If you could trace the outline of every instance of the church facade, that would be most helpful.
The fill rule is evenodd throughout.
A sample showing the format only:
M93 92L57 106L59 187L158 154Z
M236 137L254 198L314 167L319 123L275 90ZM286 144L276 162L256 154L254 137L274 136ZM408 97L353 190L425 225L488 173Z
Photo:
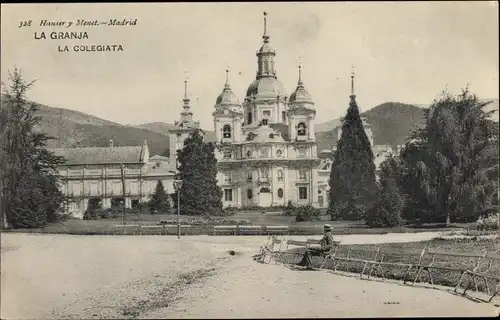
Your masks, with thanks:
M226 69L226 82L213 107L213 115L218 172L217 181L223 192L222 200L224 207L257 207L285 206L289 201L296 205L308 205L323 208L328 206L328 182L334 150L323 150L318 154L315 129L315 102L305 87L302 77L301 66L299 65L297 86L289 96L277 76L275 65L276 51L271 45L269 36L266 29L266 13L264 13L264 25L263 42L257 53L257 70L255 80L250 84L242 101L233 93L229 82L228 71ZM193 120L187 95L187 81L181 120L176 123L176 127L170 134L171 159L175 159L177 150L181 148L186 137L194 130L201 130L198 123ZM373 134L370 126L363 117L364 128L373 146ZM339 138L341 128L335 128Z

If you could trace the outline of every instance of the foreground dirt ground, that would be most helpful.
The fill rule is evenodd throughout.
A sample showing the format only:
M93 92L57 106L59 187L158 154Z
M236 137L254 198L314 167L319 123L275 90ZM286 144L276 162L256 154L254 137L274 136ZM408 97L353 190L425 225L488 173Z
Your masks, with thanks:
M179 241L174 237L148 236L86 236L2 234L1 275L1 319L108 318L175 318L328 317L434 316L498 316L498 309L494 304L480 303L437 290L404 286L398 284L360 280L323 271L297 271L278 265L258 264L251 259L266 237L226 237L198 236L186 237ZM433 233L414 234L352 235L341 237L344 244L402 242L428 240L437 235ZM235 250L239 254L229 255L228 250Z

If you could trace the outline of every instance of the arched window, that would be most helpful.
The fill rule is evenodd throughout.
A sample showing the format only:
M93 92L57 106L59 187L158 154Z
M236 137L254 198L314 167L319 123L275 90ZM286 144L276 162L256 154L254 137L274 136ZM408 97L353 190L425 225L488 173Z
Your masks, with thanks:
M252 156L252 151L250 150L248 150L246 154L247 158L251 158Z
M252 112L248 112L248 119L247 123L250 124L252 123Z
M247 192L247 197L248 199L252 199L253 195L253 193L251 189L248 189Z
M281 169L277 171L277 178L279 182L282 182L283 180L283 169L282 171Z
M231 138L231 129L230 125L224 125L223 128L223 138Z
M302 122L298 124L297 128L297 132L298 136L305 136L306 134L306 127L305 123Z
M278 199L279 197L280 199L283 198L283 188L282 190L281 188L277 190Z

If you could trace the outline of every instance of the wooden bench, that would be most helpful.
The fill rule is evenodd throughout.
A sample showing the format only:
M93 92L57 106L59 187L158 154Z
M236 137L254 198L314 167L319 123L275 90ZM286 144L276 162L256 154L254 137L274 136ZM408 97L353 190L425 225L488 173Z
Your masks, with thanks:
M289 233L289 227L287 226L266 226L265 229L268 235L272 233L287 234Z
M245 234L257 234L261 235L262 233L262 226L244 225L240 226L238 226L239 232L240 235Z
M112 225L113 233L113 234L117 234L118 229L122 229L124 235L126 235L128 234L127 229L130 230L130 229L132 230L132 234L135 235L140 233L140 225L114 225L113 227Z
M278 258L282 256L285 252L282 251L283 245L286 241L286 239L275 237L277 236L271 236L269 241L267 245L262 249L265 251L265 255L269 255L269 264L272 261L273 257L276 265L279 259ZM280 245L279 246L276 250L276 245ZM264 255L263 262L265 262L265 257Z
M173 224L165 224L161 225L164 227L164 234L167 235L171 234L172 235L176 235L177 233L177 225ZM184 230L184 235L187 235L188 233L189 228L191 228L191 225L182 225L181 223L180 228L180 232L182 236L183 232L183 228Z
M159 232L159 234L166 234L165 231L165 226L163 225L142 225L141 228L141 235L143 231L151 230L155 230Z
M498 260L490 254L489 255L487 250L484 250L482 254L463 252L448 250L443 250L438 247L434 249L427 249L426 253L432 256L431 262L427 265L418 265L419 270L427 270L429 274L430 282L433 286L433 280L431 270L434 269L448 271L460 272L461 276L456 288L456 289L460 286L461 281L466 274L470 274L479 273L485 274L490 269L492 264L492 260ZM435 265L435 259L439 256L458 257L471 258L477 260L473 266L466 268L458 268L445 266L441 266ZM489 261L488 262L488 267L480 273L480 269L485 260ZM477 292L478 290L478 286L475 278L473 275L473 281ZM414 282L414 284L418 276L418 272Z
M226 225L224 226L214 226L213 229L213 233L214 237L217 233L217 232L224 233L231 233L234 235L236 235L238 227L235 225Z
M481 272L465 271L465 274L469 274L472 276L474 284L477 286L477 283L474 281L475 277L480 277L484 279L485 281L485 286L488 294L490 294L490 291L488 283L488 279L495 280L496 284L495 289L488 302L491 302L495 295L498 295L499 289L499 287L500 277L490 274L483 273ZM464 290L463 294L464 296L466 292L470 287L470 282ZM464 274L462 274L461 278L455 289L455 293L457 290ZM476 286L476 290L477 292L477 288Z

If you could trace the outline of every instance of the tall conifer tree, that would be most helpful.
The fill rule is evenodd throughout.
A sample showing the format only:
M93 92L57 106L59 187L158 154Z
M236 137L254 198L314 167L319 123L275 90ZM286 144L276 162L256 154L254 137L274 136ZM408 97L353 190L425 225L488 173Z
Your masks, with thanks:
M193 131L185 141L183 149L178 151L179 171L179 178L183 181L180 198L181 212L188 214L198 215L203 214L209 215L218 214L222 209L222 191L217 184L217 167L216 169L217 161L215 157L215 146L212 142L206 143L203 141L203 137L199 131Z
M42 227L48 222L58 221L62 217L61 213L65 203L65 199L57 186L61 179L57 172L57 167L64 162L64 158L56 156L46 148L46 142L52 138L36 130L41 118L36 115L37 106L26 99L26 94L35 82L27 82L23 79L21 71L16 68L9 76L11 84L5 91L0 108L0 210L3 221L3 227Z
M371 207L377 199L377 187L375 173L374 157L371 148L370 142L365 132L354 92L354 72L351 78L351 90L350 103L345 118L343 119L341 136L335 153L330 176L329 207L328 211L333 220L340 219L356 220L363 219L365 214Z

